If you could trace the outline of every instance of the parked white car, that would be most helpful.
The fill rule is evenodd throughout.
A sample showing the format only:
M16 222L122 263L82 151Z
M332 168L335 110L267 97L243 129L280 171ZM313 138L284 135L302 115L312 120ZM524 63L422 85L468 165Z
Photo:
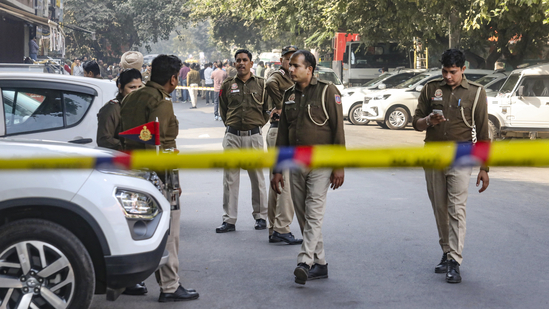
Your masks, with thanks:
M503 70L498 70L491 74L487 75L475 81L475 82L484 86L488 98L489 97L494 97L498 94L500 89L503 85L509 74Z
M528 137L532 139L539 137L549 137L549 64L544 64L516 70L512 71L501 88L497 96L488 99L488 108L490 131L492 139L510 137Z
M415 69L399 69L392 72L382 74L377 78L366 83L360 87L353 87L347 88L341 91L342 97L343 116L348 119L350 123L357 125L364 125L369 123L369 120L365 118L362 109L362 104L365 96L373 92L381 90L393 88L425 70Z
M111 81L67 75L35 73L0 73L0 99L2 103L0 107L0 137L12 137L33 139L54 140L88 145L93 147L97 146L96 136L97 128L97 113L104 104L116 96L117 90L115 83Z
M107 299L114 300L125 287L141 282L167 261L166 245L170 221L170 204L161 192L161 182L155 182L154 174L117 170L104 170L96 169L64 170L0 170L0 308L59 308L88 309L94 293L107 294ZM78 157L82 156L110 158L119 153L105 149L55 142L0 139L0 159L44 157Z
M371 121L376 121L378 125L384 128L395 129L403 129L410 123L418 103L418 99L423 85L432 80L442 77L441 70L437 68L430 71L419 74L394 88L373 93L364 98L362 109L365 114L365 118ZM489 70L466 69L465 74L468 80L474 81L493 72Z
M340 92L343 91L344 87L334 70L326 67L321 66L317 66L315 70L314 76L318 79L319 79L331 82L337 87Z

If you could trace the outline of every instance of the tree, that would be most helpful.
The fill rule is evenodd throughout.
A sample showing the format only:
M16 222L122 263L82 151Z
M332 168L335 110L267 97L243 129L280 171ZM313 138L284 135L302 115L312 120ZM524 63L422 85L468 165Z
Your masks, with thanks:
M65 7L64 22L65 24L95 31L95 38L89 34L64 28L67 33L67 53L74 55L93 55L99 58L119 58L122 52L137 46L143 46L148 47L152 43L167 39L174 28L182 22L188 14L184 7L184 0L157 0L153 1L139 0L68 0L64 3Z

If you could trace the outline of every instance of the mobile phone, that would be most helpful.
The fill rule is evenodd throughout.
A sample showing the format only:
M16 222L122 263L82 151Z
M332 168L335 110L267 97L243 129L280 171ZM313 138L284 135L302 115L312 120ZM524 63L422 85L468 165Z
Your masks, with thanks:
M439 109L433 109L433 113L436 115L440 115L443 116L443 111Z

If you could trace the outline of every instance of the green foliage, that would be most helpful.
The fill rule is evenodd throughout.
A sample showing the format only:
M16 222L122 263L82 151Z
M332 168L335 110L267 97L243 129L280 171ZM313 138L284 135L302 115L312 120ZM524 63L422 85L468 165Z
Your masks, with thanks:
M67 35L67 53L73 56L90 55L106 60L120 57L122 52L137 46L149 47L151 43L168 39L173 29L183 22L188 13L184 8L184 0L157 0L153 1L145 0L66 0L64 4L64 23L90 30L95 32L95 39L89 34L64 28Z

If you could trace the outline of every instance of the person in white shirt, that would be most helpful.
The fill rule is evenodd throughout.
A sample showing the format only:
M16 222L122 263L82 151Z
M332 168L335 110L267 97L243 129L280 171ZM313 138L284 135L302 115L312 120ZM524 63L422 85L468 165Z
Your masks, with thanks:
M212 63L207 63L206 65L206 69L204 70L205 86L206 87L214 87L214 82L211 76L211 75L213 71L212 67ZM206 94L206 104L210 104L210 98L213 105L214 101L214 91L207 91Z

